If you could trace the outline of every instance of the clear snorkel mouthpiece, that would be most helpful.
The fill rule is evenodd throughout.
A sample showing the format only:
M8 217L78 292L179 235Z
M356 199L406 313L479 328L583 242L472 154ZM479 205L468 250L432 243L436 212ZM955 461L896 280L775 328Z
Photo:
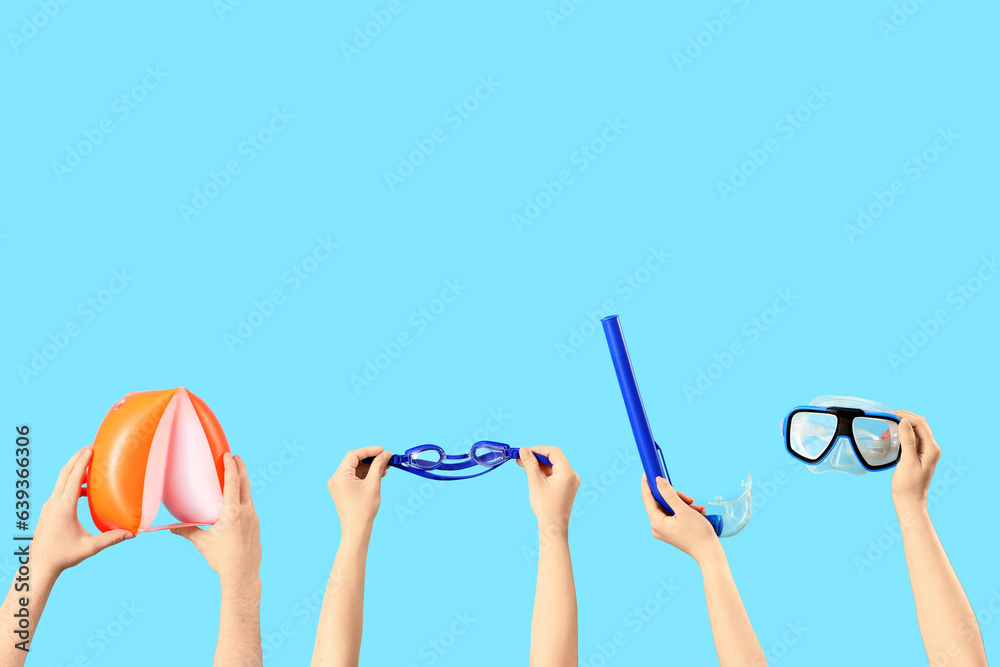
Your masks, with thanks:
M752 475L748 474L747 479L740 483L744 490L739 497L729 501L723 501L721 496L716 496L716 502L707 503L719 509L722 522L722 530L718 534L720 538L733 536L740 532L746 525L751 517L753 507L751 490L752 484Z

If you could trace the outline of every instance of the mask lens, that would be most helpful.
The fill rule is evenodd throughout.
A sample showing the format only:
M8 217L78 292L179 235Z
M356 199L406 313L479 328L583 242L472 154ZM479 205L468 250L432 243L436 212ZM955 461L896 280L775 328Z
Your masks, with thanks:
M504 461L503 453L505 446L483 443L477 443L470 452L474 461L481 466L490 467L496 466Z
M833 439L837 425L837 416L826 412L798 412L790 419L788 441L792 451L807 460L814 461L820 459L827 447Z
M872 417L863 417L853 419L852 429L855 441L862 456L867 464L871 466L881 466L893 463L897 460L900 450L900 444L897 423L892 420Z
M437 468L444 461L445 455L443 450L435 446L428 446L411 449L407 452L409 459L409 464L413 467L425 470L429 470Z

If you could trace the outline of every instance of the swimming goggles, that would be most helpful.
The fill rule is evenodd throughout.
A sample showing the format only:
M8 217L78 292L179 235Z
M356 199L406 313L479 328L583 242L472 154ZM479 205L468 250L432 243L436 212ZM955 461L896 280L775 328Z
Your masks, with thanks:
M392 455L388 465L428 479L446 481L475 478L492 471L507 461L521 458L519 448L498 442L485 440L474 443L468 453L453 455L446 454L442 447L432 444L425 444L411 448L401 455ZM548 458L536 453L535 457L541 464L552 465ZM477 469L473 474L453 474L443 475L439 472L454 473L472 469ZM375 457L369 457L363 461L370 463Z
M836 471L859 475L890 468L898 463L901 451L898 428L901 419L889 411L886 406L862 398L823 396L813 401L813 405L796 407L784 418L782 431L787 451L794 457L809 465L814 472ZM876 406L883 409L871 409Z

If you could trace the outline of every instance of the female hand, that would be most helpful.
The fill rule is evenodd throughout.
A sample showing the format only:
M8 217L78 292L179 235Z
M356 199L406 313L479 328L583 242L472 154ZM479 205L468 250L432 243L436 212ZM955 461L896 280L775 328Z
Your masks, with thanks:
M518 464L524 468L528 478L529 502L541 529L548 531L552 529L567 530L576 493L580 485L580 479L570 465L566 457L559 448L553 447L537 446L535 447L521 447ZM535 456L535 452L550 459L552 465L541 464Z
M926 504L928 489L937 463L940 458L941 450L925 418L909 411L901 410L894 413L903 419L899 426L899 435L902 454L893 474L891 485L893 497L896 503L913 503Z
M369 446L348 452L335 473L328 481L328 488L335 505L341 524L342 532L370 530L379 508L381 479L386 475L391 453L378 446ZM363 458L375 457L370 463L364 463Z
M702 505L695 505L693 499L686 495L676 492L667 480L661 477L656 478L657 487L661 495L676 513L671 517L659 504L654 497L643 474L641 485L642 499L649 518L653 536L677 548L698 560L710 549L719 545L719 541L711 524L703 516L705 509Z

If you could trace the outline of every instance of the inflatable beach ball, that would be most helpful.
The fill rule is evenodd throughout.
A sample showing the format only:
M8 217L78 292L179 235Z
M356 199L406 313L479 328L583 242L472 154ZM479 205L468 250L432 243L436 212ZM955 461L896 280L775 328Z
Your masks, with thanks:
M87 473L85 489L94 523L103 532L114 529L126 529L134 534L179 526L215 524L221 512L224 478L223 455L231 449L216 417L204 401L183 387L168 390L132 392L117 402L105 416L95 437L91 464ZM158 526L151 525L162 503L180 523Z

